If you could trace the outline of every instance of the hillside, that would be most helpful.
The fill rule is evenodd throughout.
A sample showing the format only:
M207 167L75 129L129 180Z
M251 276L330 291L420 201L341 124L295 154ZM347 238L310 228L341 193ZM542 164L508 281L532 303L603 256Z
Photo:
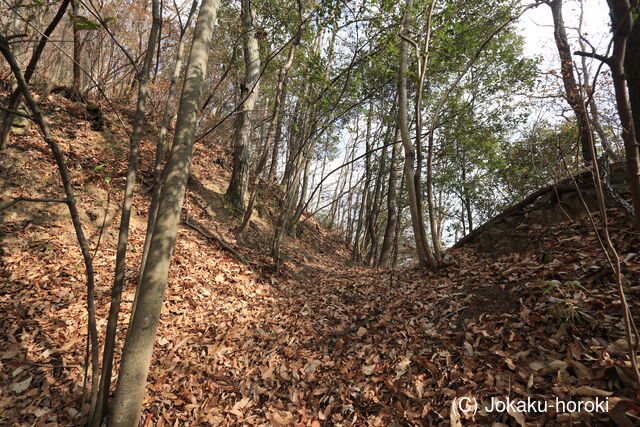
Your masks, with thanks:
M312 218L305 221L298 238L285 241L285 270L277 274L271 267L268 242L274 224L279 188L262 186L265 195L245 241L237 242L232 231L239 221L222 199L230 175L229 150L211 143L197 145L155 348L144 407L144 425L387 425L525 425L522 413L459 413L452 404L453 398L474 397L486 404L492 396L549 401L587 401L608 398L608 412L572 414L553 410L526 414L526 425L631 425L640 421L640 408L634 404L633 376L625 348L620 305L612 277L587 216L576 216L574 220L541 221L519 230L532 244L506 254L483 252L482 240L470 241L446 252L446 264L433 272L416 269L374 269L348 265L349 252L336 231L326 230ZM64 205L23 202L1 212L0 329L0 425L78 425L84 420L82 410L86 336L85 286L80 255ZM96 252L98 328L104 330L112 277L127 141L114 115L105 110L102 130L94 130L82 105L53 94L43 105L68 159L88 236ZM14 197L61 197L57 174L44 143L34 128L14 138L0 160L0 206ZM143 141L139 184L134 206L121 325L128 319L138 277L137 267L143 242L153 155L154 128L151 124ZM632 314L639 323L640 236L614 206L610 208L612 236L621 256Z

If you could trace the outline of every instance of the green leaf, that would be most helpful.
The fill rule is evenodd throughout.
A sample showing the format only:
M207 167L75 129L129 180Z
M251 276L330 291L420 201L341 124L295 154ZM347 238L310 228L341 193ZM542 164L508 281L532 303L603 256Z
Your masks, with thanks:
M99 29L100 24L85 17L80 15L71 15L71 19L74 29L79 30L84 30L91 31Z
M93 168L94 172L99 170L105 167L105 164L100 164L98 165L97 165Z

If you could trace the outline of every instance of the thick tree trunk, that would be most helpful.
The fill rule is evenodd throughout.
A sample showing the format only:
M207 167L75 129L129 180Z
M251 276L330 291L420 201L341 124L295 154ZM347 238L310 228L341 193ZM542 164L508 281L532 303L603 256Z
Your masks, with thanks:
M633 22L631 6L628 0L608 0L612 17L612 26L614 30L613 41L614 41L613 54L609 61L614 85L617 108L620 118L622 130L622 138L624 142L627 171L635 217L635 224L640 228L640 157L632 115L628 97L624 66L627 46L627 40L631 35ZM637 93L638 83L634 82L631 98L637 103ZM630 61L637 61L638 58L631 57Z
M115 273L106 333L100 387L97 405L91 419L91 425L97 427L101 425L106 410L110 391L117 324L123 286L125 278L127 248L129 228L139 157L139 141L142 135L146 119L145 114L149 77L161 21L159 0L152 0L152 22L143 65L138 75L138 94L136 110L132 125L132 131L130 137L130 151L120 223L115 265Z
M242 105L236 116L234 141L233 167L231 180L225 196L231 205L240 211L244 211L245 205L245 195L247 191L249 174L249 146L251 130L251 118L257 98L260 75L260 66L259 49L255 25L255 15L252 9L250 0L241 0L241 17L243 33L243 47L246 71L245 77L241 87L240 100Z
M624 69L627 81L630 103L631 106L636 137L640 136L640 19L636 18L626 43L626 51L624 63Z
M115 398L112 421L114 427L132 427L138 425L158 322L160 317L172 251L174 246L188 178L193 146L193 141L199 108L214 24L220 0L204 0L201 5L192 44L177 117L174 141L164 177L156 223L149 250L149 255L137 293L138 302L132 315L124 347L121 366Z

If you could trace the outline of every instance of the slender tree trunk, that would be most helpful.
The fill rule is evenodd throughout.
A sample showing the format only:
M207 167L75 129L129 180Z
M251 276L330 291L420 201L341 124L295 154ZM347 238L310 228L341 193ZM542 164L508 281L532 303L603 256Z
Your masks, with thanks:
M309 180L309 176L311 160L311 156L310 153L305 161L305 165L303 174L301 194L294 214L289 225L288 233L293 236L295 236L295 231L297 223L301 217L304 212L304 209L306 205L306 198L308 190Z
M462 206L461 213L463 217L466 215L468 226L468 231L470 234L473 230L473 223L471 205L469 194L468 195L467 174L464 155L462 159L461 172L461 183L460 190Z
M423 161L422 148L422 139L423 119L422 115L424 84L426 76L427 66L429 62L430 44L432 30L431 25L433 13L437 0L432 0L428 10L426 26L426 35L424 39L422 50L418 54L418 85L416 89L415 112L416 131L415 140L416 165L414 178L414 182L417 205L421 208L417 210L419 224L424 224L424 213L422 195L422 177L421 179ZM432 161L433 155L433 146L430 139L429 141L427 164L427 177L426 181L427 203L428 214L433 247L433 253L436 263L440 261L441 255L441 246L438 239L434 219L435 215L433 199ZM428 246L426 231L421 236L424 246Z
M51 87L57 85L64 81L66 75L66 71L63 66L65 56L62 51L58 48L55 58L53 66L52 78L50 82ZM66 24L62 26L61 40L65 40L67 36L68 26Z
M20 91L33 115L35 121L38 125L44 136L45 141L51 150L60 175L67 200L67 204L85 266L87 283L87 297L88 329L91 369L91 408L95 405L97 398L99 374L99 346L96 321L96 316L94 296L94 275L93 262L88 243L84 233L77 208L72 184L64 155L52 135L49 127L37 103L29 91L28 84L16 59L12 53L8 41L0 35L0 51L8 63L17 81Z
M91 420L91 425L97 427L101 425L109 400L117 324L123 286L125 278L127 246L130 220L134 194L139 157L139 142L146 121L145 114L149 78L156 44L161 21L159 6L159 0L152 0L152 22L143 66L138 75L138 96L136 110L132 125L132 131L130 137L130 151L120 223L115 265L115 273L106 333L99 395L97 404Z
M365 206L367 202L368 194L366 190L366 180L362 185L358 214L354 236L354 241L352 251L351 261L356 262L360 260L361 256L360 250L361 232L364 219Z
M372 219L374 188L371 188L372 174L372 143L372 117L373 113L372 108L373 104L371 99L367 113L367 117L365 137L365 150L366 154L365 159L365 171L364 180L366 184L364 187L365 197L366 203L361 207L364 211L363 219L364 237L362 248L364 253L371 243L370 238L372 233L370 233L370 226Z
M81 91L81 70L80 66L82 45L80 37L81 37L80 31L75 24L72 25L73 31L73 62L72 66L73 74L72 84L70 98L74 100L82 100ZM72 0L72 11L73 17L79 16L80 12L80 0Z
M380 155L377 175L373 194L373 198L371 210L369 213L368 228L369 239L371 243L369 250L367 262L368 266L374 266L377 260L379 240L378 221L378 212L379 214L383 190L383 179L386 163L387 146L384 146ZM388 136L384 139L387 140Z
M408 54L408 42L403 38L400 39L400 63L398 81L399 103L399 126L405 152L404 170L405 178L409 201L409 205L418 261L421 266L433 268L437 267L437 262L426 238L426 233L424 223L421 219L423 210L418 197L415 185L415 173L414 168L415 150L411 142L409 130L407 104L407 79L409 55ZM401 32L405 30L413 4L413 0L407 0L401 28Z
M583 85L583 97L586 97L588 102L586 106L587 112L590 116L590 121L600 140L603 150L603 155L600 163L604 168L609 169L608 158L616 159L616 154L612 149L608 138L600 122L599 114L593 93L589 71L586 62L586 58L582 56L581 62ZM580 48L586 52L586 45L582 30L584 21L584 2L580 2L581 9L578 28L579 42Z
M320 204L322 199L322 195L323 183L321 180L320 183L318 192L318 196L314 210L314 212L318 210ZM327 152L325 151L323 158L320 174L320 179L322 179L324 175L327 161Z
M137 293L138 302L132 314L123 352L122 360L115 397L112 421L113 427L131 427L138 426L157 327L161 311L171 257L175 241L188 178L193 146L193 141L202 92L213 28L220 0L204 0L201 5L189 57L177 118L174 140L164 176L157 217L149 251L149 255Z
M348 175L349 175L348 182L349 189L348 198L347 202L349 211L348 212L348 216L346 232L345 240L348 244L352 239L354 217L353 192L354 192L353 179L354 167L353 163L348 166L349 170ZM355 157L355 150L353 150L351 156L352 162ZM323 176L324 174L324 168L323 170Z
M397 217L395 232L394 230L393 249L392 268L396 268L398 258L399 250L399 241L402 230L403 232L402 217L403 205L399 197L396 201L396 219ZM404 170L401 177L398 182L403 182L405 178L404 175Z
M295 196L293 188L297 187L297 180L290 176L285 187L285 194L284 201L281 212L276 223L272 245L271 255L277 271L279 271L281 262L280 253L283 236L292 210L294 206Z
M242 223L238 230L238 235L242 236L250 220L257 195L256 185L262 171L265 167L273 143L278 133L276 129L281 120L283 104L285 100L286 86L288 78L288 73L293 63L296 47L300 42L302 34L302 27L300 27L291 47L290 47L287 59L279 71L273 109L263 149L254 174L249 187L249 191L250 195L249 202L245 210ZM269 175L272 175L270 170Z
M234 142L233 167L231 180L225 196L232 206L240 211L244 211L245 205L245 195L247 191L249 174L249 146L251 130L251 118L258 94L258 89L260 74L260 66L259 49L255 25L255 15L251 7L251 0L241 0L241 17L243 33L243 47L246 70L246 75L241 87L240 100L242 105L236 116Z
M184 38L186 30L190 27L191 21L197 9L198 0L193 0L191 8L185 24L180 33L177 46L175 64L164 108L162 121L159 136L156 143L156 150L155 157L152 195L149 210L149 215L140 269L140 276L145 267L156 217L161 188L162 162L164 156L164 152L169 150L165 147L168 131L169 123L172 115L171 111L177 95L177 82L181 75L182 70L185 42Z
M64 16L70 2L70 0L63 0L57 12L43 33L32 55L24 73L24 78L27 84L30 82L31 78L35 72L37 64L49 38ZM4 114L0 114L2 121L0 127L0 152L5 149L11 130L11 126L14 119L12 114L8 112L4 112ZM8 110L14 111L18 109L22 98L22 94L19 88L17 88L11 95L7 107Z
M566 98L576 117L583 159L587 164L591 162L590 141L588 118L584 100L580 91L574 75L574 69L572 56L565 29L562 12L562 0L553 0L548 3L552 13L554 24L554 36L561 63L561 73L565 91Z
M401 137L399 129L397 125L394 137L394 143L392 147L389 174L387 198L387 220L378 263L378 267L388 267L390 251L392 249L392 245L397 219L396 213L397 197L397 173L395 169L398 155L398 143Z

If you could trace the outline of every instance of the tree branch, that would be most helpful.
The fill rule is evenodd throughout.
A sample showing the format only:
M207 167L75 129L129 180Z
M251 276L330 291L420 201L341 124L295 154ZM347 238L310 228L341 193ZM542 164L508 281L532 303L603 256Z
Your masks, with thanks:
M0 211L3 211L17 204L17 203L25 201L26 202L51 203L62 203L66 204L70 201L67 199L58 199L40 198L36 198L24 197L20 196L8 202L0 207Z
M610 65L611 61L611 57L608 57L592 52L591 53L582 51L576 51L575 50L574 55L593 58L598 60L608 65Z

